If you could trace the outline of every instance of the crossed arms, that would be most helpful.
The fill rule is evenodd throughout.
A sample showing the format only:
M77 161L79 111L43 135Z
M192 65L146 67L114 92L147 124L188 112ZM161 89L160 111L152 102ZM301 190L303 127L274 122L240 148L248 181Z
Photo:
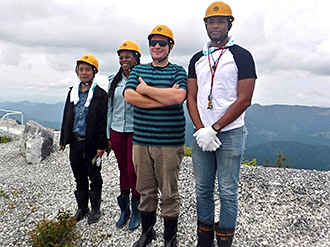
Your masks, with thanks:
M135 91L132 89L125 89L124 95L126 103L133 105L140 108L151 108L168 106L183 103L186 97L186 90L181 88L176 84L171 88L159 88L148 86L140 76L139 78L140 82Z

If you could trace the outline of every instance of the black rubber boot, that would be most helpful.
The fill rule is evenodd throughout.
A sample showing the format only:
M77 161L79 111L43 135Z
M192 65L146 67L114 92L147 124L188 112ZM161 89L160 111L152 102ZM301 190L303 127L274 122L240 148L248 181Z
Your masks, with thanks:
M123 227L125 225L129 218L131 213L129 207L129 197L128 195L122 196L117 197L118 204L120 208L121 212L120 218L119 219L116 223L116 227L119 228Z
M231 247L232 245L234 235L235 227L231 228L222 228L218 226L218 223L216 223L215 226L216 235L218 246L219 247Z
M140 200L135 200L137 201L131 201L132 213L132 215L129 224L129 230L133 230L137 228L140 224L141 215L139 210L138 207L140 203Z
M75 195L78 206L78 209L73 217L77 222L81 220L87 216L90 212L90 210L88 207L88 191L74 191Z
M141 211L141 213L142 233L138 241L133 244L133 247L146 247L152 240L156 239L156 233L153 227L155 225L156 221L156 212L142 213Z
M94 223L98 221L101 215L100 205L101 201L101 192L97 192L89 191L89 195L92 207L92 209L91 213L88 218L88 224L90 224Z
M214 224L206 224L198 220L198 228L197 232L198 236L198 240L197 247L214 247Z
M177 233L178 217L171 219L164 218L164 239L165 247L177 247Z

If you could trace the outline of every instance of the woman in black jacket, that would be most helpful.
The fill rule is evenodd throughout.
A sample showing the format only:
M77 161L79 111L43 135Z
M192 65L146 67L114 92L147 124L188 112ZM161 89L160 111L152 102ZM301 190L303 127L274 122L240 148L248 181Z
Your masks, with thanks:
M75 195L78 205L78 209L74 216L77 221L81 220L89 214L88 223L90 224L98 221L101 214L100 208L102 185L103 181L100 173L101 167L101 158L107 146L106 126L107 122L107 93L93 81L96 73L98 73L98 61L93 55L87 54L77 60L76 71L77 75L80 80L69 90L67 97L64 111L61 132L60 147L63 152L66 145L70 144L70 160L71 166L76 182L76 188ZM88 205L88 198L90 198L92 210L91 214Z

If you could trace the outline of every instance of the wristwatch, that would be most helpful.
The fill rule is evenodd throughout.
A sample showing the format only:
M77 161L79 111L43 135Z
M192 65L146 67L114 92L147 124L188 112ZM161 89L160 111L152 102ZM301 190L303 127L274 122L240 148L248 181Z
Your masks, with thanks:
M219 132L221 131L221 127L219 123L217 123L217 122L213 124L212 127L214 131Z

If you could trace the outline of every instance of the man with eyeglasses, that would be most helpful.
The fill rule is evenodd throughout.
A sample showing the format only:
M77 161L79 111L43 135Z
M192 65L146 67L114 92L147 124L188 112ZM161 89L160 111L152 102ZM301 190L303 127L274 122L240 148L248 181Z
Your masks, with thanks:
M141 194L139 209L141 213L142 233L138 241L134 243L133 247L145 247L157 236L153 227L156 222L156 213L158 202L158 190L160 190L160 203L161 215L164 219L164 238L165 246L177 246L177 229L180 206L180 197L178 187L178 181L180 165L184 155L185 131L185 118L182 104L186 97L186 91L187 75L183 67L169 62L169 55L175 43L172 30L164 25L157 25L148 36L150 54L153 61L147 64L137 65L131 72L124 91L124 96L127 103L134 105L133 140L133 161L137 177L136 189Z
M213 3L207 8L204 20L207 33L210 39L199 52L192 57L189 64L187 88L187 106L196 131L193 135L195 138L192 144L192 157L196 190L198 226L198 247L214 247L214 230L216 234L218 246L225 247L231 247L236 224L238 209L238 184L240 167L245 146L247 131L244 125L245 110L250 106L255 84L256 76L254 60L248 51L234 43L233 36L227 36L234 20L230 6L223 2L218 1ZM219 222L214 223L215 211L214 194L215 178L217 178L220 201L220 211Z

